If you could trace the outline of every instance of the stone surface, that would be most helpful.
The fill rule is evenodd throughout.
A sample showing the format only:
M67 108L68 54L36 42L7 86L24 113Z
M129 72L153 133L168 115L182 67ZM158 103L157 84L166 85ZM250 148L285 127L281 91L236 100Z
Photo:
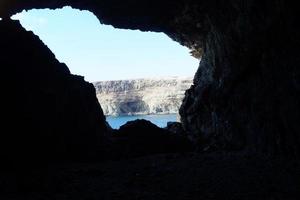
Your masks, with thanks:
M105 115L136 115L159 114L174 114L178 112L184 96L185 91L189 88L192 83L192 78L170 77L168 78L146 79L123 80L115 81L107 81L95 82L94 85L96 89L97 97Z
M182 123L178 122L168 122L167 124L167 128L166 126L165 129L174 134L177 135L181 136L185 136L186 138L187 134L183 128Z
M182 106L180 110L181 118L185 129L199 142L199 146L205 150L214 150L218 149L255 151L279 155L300 155L300 128L299 123L300 119L299 110L300 106L299 73L299 39L299 31L296 24L298 13L292 3L283 1L258 1L236 2L232 1L219 3L207 1L206 17L202 20L208 30L205 34L204 45L204 54L197 72L194 78L194 85L187 92Z
M44 200L63 199L80 200L84 199L95 200L131 200L135 199L152 200L197 200L201 199L214 200L234 200L238 199L255 200L275 199L278 200L298 200L300 195L300 161L296 162L290 159L283 160L277 159L272 159L258 155L218 154L207 154L201 155L187 153L183 154L167 154L100 163L74 164L69 164L62 166L53 166L45 173L41 171L26 175L28 178L22 181L11 180L8 173L0 173L0 198L6 200L22 200L26 199L35 200ZM19 184L6 184L11 182Z
M142 156L160 153L183 152L189 152L193 150L193 145L191 141L185 135L176 134L171 132L166 129L160 128L153 124L149 121L145 120L137 120L133 121L130 121L120 127L120 129L115 131L112 135L112 147L114 148L112 151L114 157L124 157L126 158L131 157Z
M85 160L97 156L101 157L101 147L104 140L106 129L105 118L96 97L93 85L84 81L83 77L71 75L66 65L58 62L55 58L54 54L31 32L25 31L18 22L2 20L0 23L0 40L1 52L0 56L2 73L1 84L1 91L3 95L1 99L1 115L0 154L3 162L1 166L17 163L18 167L34 162L65 160Z
M102 22L121 28L139 29L146 31L162 31L178 42L191 48L196 57L202 56L202 60L194 79L194 84L186 93L183 105L180 110L183 128L198 144L198 149L209 151L220 150L220 155L203 153L197 158L188 155L159 157L146 157L136 160L125 160L88 166L81 163L79 167L69 164L62 169L54 169L41 172L42 176L49 176L42 184L37 175L37 181L26 171L19 176L1 171L0 192L1 199L102 199L271 199L299 199L299 162L290 157L300 155L300 112L300 67L299 50L300 46L299 9L297 2L281 0L257 0L237 1L203 0L199 1L185 0L84 0L0 0L0 17L5 19L23 9L38 8L56 8L68 5L94 12ZM79 77L71 76L65 66L57 62L49 50L30 33L25 32L19 25L0 21L1 50L0 59L2 72L1 83L1 113L4 118L1 122L0 150L2 168L6 161L19 161L19 166L23 168L29 162L28 158L34 158L39 162L52 156L67 158L72 155L86 156L95 149L99 129L101 138L106 127L93 126L100 120L105 124L92 85L86 83ZM125 142L120 141L124 146L116 146L122 151L136 153L137 148L153 153L156 143L161 140L162 131L147 123L134 122L124 128ZM276 155L280 154L287 157L282 159L277 156L274 160L265 155L266 153ZM146 141L148 137L153 137L152 133L158 134L157 139ZM259 154L245 154L241 151L257 152ZM236 149L237 155L230 151ZM19 178L21 183L15 182Z
M191 1L175 0L177 1L119 0L89 0L85 1L75 0L32 0L28 1L18 0L2 0L0 6L0 17L5 18L23 9L38 8L57 8L67 5L77 8L90 10L104 23L120 28L137 29L144 31L162 31L181 44L188 46L196 57L202 56L201 64L194 78L194 85L188 91L180 112L184 129L199 143L200 149L229 149L253 151L276 154L300 155L300 140L299 110L300 106L299 55L300 31L298 26L299 16L297 4L291 1L277 0L221 1L215 0Z

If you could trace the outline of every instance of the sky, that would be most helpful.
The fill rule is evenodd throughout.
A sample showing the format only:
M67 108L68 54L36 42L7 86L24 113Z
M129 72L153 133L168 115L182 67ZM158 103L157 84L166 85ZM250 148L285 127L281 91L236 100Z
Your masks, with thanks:
M97 18L90 11L80 11L67 6L62 9L58 9L54 10L44 9L24 11L13 16L12 19L20 20L23 27L27 30L33 31L52 51L60 62L66 63L72 73L84 76L86 80L92 82L106 80L114 80L144 78L156 78L170 76L178 76L191 77L195 74L200 61L189 55L189 49L178 44L162 33L146 32L120 29L116 29L111 26L101 24Z

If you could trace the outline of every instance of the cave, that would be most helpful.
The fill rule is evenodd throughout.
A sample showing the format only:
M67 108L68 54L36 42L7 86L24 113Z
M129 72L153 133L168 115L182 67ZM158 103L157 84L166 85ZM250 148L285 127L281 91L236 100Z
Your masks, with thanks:
M49 166L54 163L91 162L103 162L113 156L117 159L106 164L101 163L100 168L79 166L73 171L46 171L72 177L76 177L87 183L92 180L101 190L94 189L92 193L75 179L71 178L71 182L79 186L68 190L70 197L79 198L76 188L87 198L95 199L100 196L106 199L200 199L299 199L299 180L300 128L299 123L300 91L299 66L300 62L297 54L299 49L298 6L294 3L280 0L221 1L153 1L139 0L114 1L77 0L61 1L49 0L39 1L3 0L0 4L0 33L2 77L2 90L5 95L1 98L2 112L1 155L3 163L1 172L6 171L23 175L32 168ZM15 13L34 8L59 8L68 5L78 9L91 11L104 23L115 27L145 31L163 32L176 41L189 48L195 57L202 57L190 89L186 91L184 100L180 109L181 123L176 128L180 133L172 133L155 127L144 121L139 121L129 124L120 131L121 138L113 138L95 94L95 89L80 76L71 75L66 65L58 62L53 54L37 37L21 28L19 24L8 19ZM27 191L26 179L22 178L23 188L32 199L37 198L36 193ZM117 189L106 189L106 183L116 183ZM159 153L174 153L174 149L182 152L179 154L155 155ZM137 159L133 154L133 150L143 152ZM25 193L14 193L20 198ZM60 193L51 189L51 195ZM123 180L112 180L117 176ZM20 103L19 94L24 97ZM47 190L50 185L46 186L41 191ZM142 157L149 154L155 157ZM144 137L137 133L145 133ZM96 185L88 185L95 189ZM41 81L46 86L41 87ZM70 184L65 181L57 182Z
M143 32L135 30L116 29L109 25L103 25L92 12L86 11L82 11L68 7L64 7L61 9L35 9L24 11L11 17L14 20L19 20L21 24L27 31L31 31L40 38L45 45L54 53L57 60L62 63L66 64L72 74L83 76L85 81L92 83L95 87L96 91L96 95L107 121L112 128L118 128L128 121L136 119L146 119L159 126L164 127L171 121L177 121L179 108L183 98L185 90L189 88L192 83L193 76L198 66L199 60L190 55L189 49L172 40L166 35L162 33L152 32Z

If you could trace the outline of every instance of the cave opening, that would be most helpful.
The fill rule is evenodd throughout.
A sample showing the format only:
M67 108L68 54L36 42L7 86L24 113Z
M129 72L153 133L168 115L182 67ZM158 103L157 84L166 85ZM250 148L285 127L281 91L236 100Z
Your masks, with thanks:
M290 1L154 1L118 0L114 1L98 0L42 1L2 0L0 4L0 15L3 19L0 23L2 84L1 113L3 117L1 121L2 132L0 138L1 158L0 199L119 199L180 199L299 199L300 193L300 136L299 116L300 100L299 40L300 30L298 26L298 6ZM178 42L198 51L203 58L194 79L194 84L186 93L180 111L182 123L177 126L162 129L140 121L118 130L112 130L107 125L96 98L94 86L84 81L83 77L70 74L66 65L58 62L48 48L33 34L24 30L18 22L10 20L6 17L23 9L48 7L57 8L67 4L78 8L92 10L104 23L125 28L139 28L143 30L162 31ZM138 111L137 102L139 98L133 98L122 106L121 112ZM78 31L62 25L59 19L56 23L60 31L72 30L67 39L72 38ZM45 29L49 25L47 21L38 18L37 23ZM81 47L72 46L72 49L84 51ZM108 77L107 70L102 69L103 74ZM77 18L72 18L72 22L78 22ZM122 75L121 70L114 70Z
M179 121L178 111L185 93L192 83L192 79L198 67L199 60L191 56L188 49L173 41L166 35L162 33L152 32L144 32L137 30L131 30L117 29L111 26L101 24L96 16L91 11L83 11L69 7L64 7L60 9L53 10L49 9L34 9L15 14L12 19L19 20L21 24L26 30L31 31L43 41L55 55L59 61L66 64L70 70L72 74L76 74L84 77L86 81L93 83L96 89L97 98L109 123L113 128L117 128L129 121L137 119L146 119L161 127L165 127L169 121Z

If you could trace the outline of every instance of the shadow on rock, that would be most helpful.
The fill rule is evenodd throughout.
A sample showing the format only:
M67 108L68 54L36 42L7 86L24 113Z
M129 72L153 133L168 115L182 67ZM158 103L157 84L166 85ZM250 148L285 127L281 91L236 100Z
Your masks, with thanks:
M187 139L184 135L173 133L166 129L160 128L153 124L149 121L145 120L134 120L136 121L131 121L120 127L120 129L113 132L111 137L112 145L112 149L113 157L133 157L153 154L164 153L186 152L193 151L194 148L192 142Z

